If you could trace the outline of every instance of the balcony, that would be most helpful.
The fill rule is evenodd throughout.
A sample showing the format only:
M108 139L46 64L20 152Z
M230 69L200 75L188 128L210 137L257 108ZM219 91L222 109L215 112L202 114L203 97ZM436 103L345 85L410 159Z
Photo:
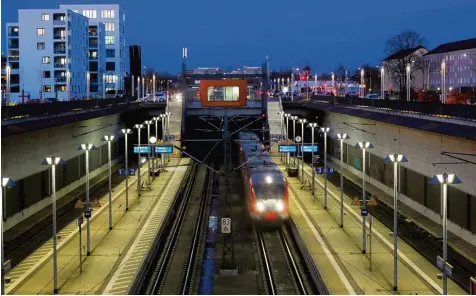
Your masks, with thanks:
M66 48L62 47L55 47L54 50L54 54L66 54Z
M66 25L66 21L64 20L53 20L53 25L56 26L64 26Z
M18 37L19 35L19 31L18 27L9 27L8 30L8 36L11 37Z
M61 40L65 40L66 38L66 30L63 28L55 28L53 32L54 39L56 40L60 39Z
M64 76L57 76L59 77L55 77L55 84L66 84L66 77Z
M67 64L65 63L58 63L60 62L56 63L55 61L54 66L56 68L65 68Z
M19 47L19 41L16 37L15 39L9 39L8 48L11 49L18 49Z

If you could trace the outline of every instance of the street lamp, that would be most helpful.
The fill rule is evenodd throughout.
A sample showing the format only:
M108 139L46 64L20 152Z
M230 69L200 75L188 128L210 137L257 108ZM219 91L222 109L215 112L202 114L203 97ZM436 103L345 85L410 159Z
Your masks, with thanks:
M67 100L70 101L70 73L69 68L66 72L66 76L67 88L66 86L67 90Z
M385 89L384 91L385 79L384 75L385 73L384 66L381 66L381 99L384 99L385 97Z
M140 170L141 166L141 140L140 142L141 129L144 127L143 124L136 124L135 123L134 128L138 130L138 187L137 192L138 190L138 196L142 195L141 194L141 174Z
M280 111L276 113L280 116L280 140L283 140L284 138L284 111ZM281 153L281 162L283 159L283 153Z
M298 116L291 116L291 120L293 121L293 142L295 142L296 135L295 126L296 120L298 120ZM296 152L293 159L293 167L295 167L296 163ZM299 155L299 150L297 150L297 154Z
M103 137L103 141L106 141L108 146L108 159L109 179L109 229L112 230L112 187L111 180L112 176L111 157L111 142L114 140L115 136L113 135L106 135Z
M287 113L283 115L286 119L286 124L285 137L287 142L285 143L289 143L289 137L288 133L289 129L289 120L291 116L291 114ZM286 153L286 160L288 166L290 162L290 152Z
M2 244L1 249L1 273L1 295L5 295L4 290L4 259L3 238L3 222L6 221L7 212L6 211L6 188L14 187L15 186L15 182L10 178L8 178L4 177L3 179L2 177L2 211L1 216L2 214L2 219L0 222L0 227Z
M5 104L8 104L11 94L11 69L10 65L7 65L6 70L6 93Z
M140 82L141 80L139 75L137 78L137 97L139 100L142 96L141 95L141 86Z
M149 152L152 148L152 155L154 160L155 158L155 145L157 142L157 138L153 136L151 137L149 137L149 143L151 144L150 147ZM152 168L154 179L155 177L155 165L153 161L152 163Z
M344 222L344 215L343 196L343 192L344 188L343 187L343 177L344 173L343 168L343 141L346 139L350 139L350 137L345 133L337 133L337 139L339 139L340 143L340 207L341 205L340 214L340 227L343 228Z
M330 128L328 127L321 127L318 131L324 134L324 209L327 209L327 134L330 130Z
M142 93L141 91L142 97L145 97L146 93L145 95L145 79L146 78L142 77Z
M147 164L148 170L148 185L152 184L151 183L150 176L150 164L151 152L149 148L148 151L148 160ZM146 125L147 125L147 139L150 139L150 125L154 122L151 120L147 120L143 123Z
M446 103L446 64L444 59L443 58L441 65L441 97L442 103Z
M411 67L409 62L406 67L406 81L407 97L407 101L410 101L410 84L411 78L410 80Z
M85 144L81 144L78 149L79 150L85 151L85 158L86 180L86 205L87 211L90 211L89 182L89 151L93 150L97 150L97 149L93 144L89 144L87 143ZM87 220L87 256L91 255L90 254L90 218L86 216Z
M156 81L155 72L153 75L153 83L152 81L153 85L153 99L155 103L155 94L156 84L155 86Z
M315 128L319 125L316 123L309 123L308 126L309 127L311 128L311 144L312 158L311 162L312 176L311 191L314 198L315 200L315 195L314 197L315 191L315 178L314 159L314 148L313 150L314 142L314 134Z
M302 129L302 134L301 132L302 137L301 144L301 183L304 183L304 169L303 171L304 165L304 153L303 149L304 143L304 124L307 123L307 119L303 118L304 119L299 119L299 123L301 123ZM299 167L299 158L298 160L298 169ZM298 150L298 155L299 153L299 148Z
M434 176L430 181L430 184L438 184L438 183L442 184L442 215L443 237L443 260L444 265L447 265L447 205L447 190L448 184L460 184L461 182L457 176L453 174L449 174L445 173ZM447 272L443 267L443 295L447 295Z
M361 72L361 85L360 90L361 88L360 97L363 98L364 98L365 86L364 74L364 70L362 67Z
M121 129L121 132L124 134L125 138L125 161L126 179L126 203L125 210L128 211L128 180L129 176L128 169L128 135L132 133L132 130L130 129Z
M369 142L363 141L362 142L358 142L354 147L362 149L363 154L362 175L362 207L361 205L362 214L363 237L362 248L362 253L366 254L366 212L366 200L365 179L365 168L366 164L365 162L366 154L366 149L370 149L375 147Z
M87 71L87 75L86 79L87 77L86 94L86 99L89 99L90 93L90 75L89 71Z
M335 93L335 76L333 72L332 72L331 76L332 84L332 88L334 95Z
M407 158L401 154L391 154L386 157L385 160L386 163L393 162L394 166L394 228L393 232L394 242L394 277L393 282L394 280L394 286L392 290L397 291L398 282L397 271L397 266L398 254L397 250L398 240L397 228L398 208L398 167L399 163L404 162L408 162Z
M58 294L57 273L57 245L56 214L56 184L55 173L56 165L65 163L60 157L52 157L47 157L43 160L42 165L47 165L51 167L51 182L52 194L51 199L52 197L53 227L53 263L54 285L54 294Z
M159 115L162 121L162 135L164 139L165 133L165 119L167 116L167 115L163 113ZM161 161L162 167L165 167L165 157L164 153L161 153Z

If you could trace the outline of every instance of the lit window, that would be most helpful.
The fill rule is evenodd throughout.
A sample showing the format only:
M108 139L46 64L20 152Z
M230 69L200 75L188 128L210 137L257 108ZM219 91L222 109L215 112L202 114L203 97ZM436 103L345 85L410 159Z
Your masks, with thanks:
M114 23L105 23L105 31L109 32L111 31L115 31L115 28Z
M49 21L50 17L49 14L42 14L41 16L41 20L44 21Z
M44 35L45 33L45 29L43 28L37 28L37 35L40 36Z
M50 62L50 57L48 56L44 56L42 59L42 63L45 64L49 64Z
M51 92L51 85L44 85L44 92Z
M79 13L79 10L72 10L73 12L78 13Z
M89 18L90 18L94 19L98 17L97 16L96 10L83 10L83 15Z
M117 76L115 75L105 75L105 82L108 83L116 83L117 79Z
M107 45L111 45L115 44L115 36L106 36L105 38L105 42Z
M43 42L37 42L37 50L44 50L45 48L45 43Z
M102 10L101 13L101 17L104 18L114 18L115 16L115 11L113 10Z

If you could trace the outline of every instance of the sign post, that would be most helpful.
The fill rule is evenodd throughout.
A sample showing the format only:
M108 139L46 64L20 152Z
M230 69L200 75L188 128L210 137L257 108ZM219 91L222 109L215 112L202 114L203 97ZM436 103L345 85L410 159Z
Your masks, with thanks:
M81 215L77 220L77 222L79 230L79 253L80 269L80 273L82 273L82 233L81 235L82 230L83 218Z
M232 233L231 232L231 218L222 218L221 221L221 233L226 234Z
M372 270L372 233L373 217L371 214L369 217L369 225L370 223L369 230L369 268L371 272Z

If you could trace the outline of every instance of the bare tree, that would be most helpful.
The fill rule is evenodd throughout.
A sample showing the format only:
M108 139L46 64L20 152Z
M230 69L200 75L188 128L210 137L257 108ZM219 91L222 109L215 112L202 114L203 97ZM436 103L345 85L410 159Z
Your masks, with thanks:
M334 71L336 76L336 80L340 81L344 81L345 77L346 69L347 69L343 64L339 64Z
M412 78L416 72L424 69L424 59L421 52L419 51L419 47L423 47L425 40L421 35L413 31L406 30L401 33L390 38L385 44L385 48L388 55L392 55L397 53L401 53L394 58L386 61L386 70L387 72L397 84L400 94L401 99L405 99L405 93L407 77L407 65L410 65L410 77Z

